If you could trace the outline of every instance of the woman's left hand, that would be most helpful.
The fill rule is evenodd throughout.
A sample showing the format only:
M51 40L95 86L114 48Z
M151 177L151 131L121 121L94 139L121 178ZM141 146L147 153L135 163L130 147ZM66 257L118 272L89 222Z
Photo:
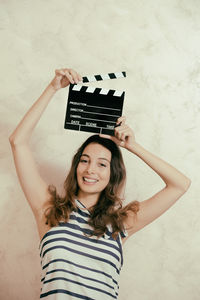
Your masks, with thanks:
M115 127L115 136L112 136L100 134L101 137L108 138L114 141L117 145L127 149L129 150L134 143L136 143L134 134L132 129L125 123L126 119L125 116L121 116L123 117L118 118L117 123L117 127Z

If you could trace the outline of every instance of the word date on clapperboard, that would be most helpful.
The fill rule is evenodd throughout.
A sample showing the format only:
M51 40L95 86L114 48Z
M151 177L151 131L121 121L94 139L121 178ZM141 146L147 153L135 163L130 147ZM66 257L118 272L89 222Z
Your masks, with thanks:
M65 121L64 128L73 130L114 135L114 129L116 126L116 121L122 114L125 92L111 89L110 90L88 86L85 86L81 84L70 84L68 98ZM126 77L126 72L120 72L118 73L111 73L103 75L88 76L82 78L82 82L87 82Z

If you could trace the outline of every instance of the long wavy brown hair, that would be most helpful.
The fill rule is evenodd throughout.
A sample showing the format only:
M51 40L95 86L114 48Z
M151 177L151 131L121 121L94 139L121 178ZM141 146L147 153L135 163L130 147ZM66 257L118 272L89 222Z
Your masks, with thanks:
M124 207L123 206L123 198L120 197L119 193L126 179L126 172L120 148L110 139L100 137L99 135L92 135L83 143L77 151L72 160L71 168L64 183L64 187L65 193L64 197L59 196L54 185L49 185L48 189L51 196L47 210L45 211L46 223L52 227L58 225L60 221L68 222L70 214L73 210L77 210L76 200L79 188L77 180L77 168L82 154L87 145L93 143L97 143L108 149L111 153L110 174L110 181L103 191L102 191L96 204L90 208L90 217L88 223L93 229L93 234L100 238L107 230L107 225L111 223L112 229L112 236L115 240L119 232L124 231L124 223L130 211L136 215L139 210L139 201L133 201Z

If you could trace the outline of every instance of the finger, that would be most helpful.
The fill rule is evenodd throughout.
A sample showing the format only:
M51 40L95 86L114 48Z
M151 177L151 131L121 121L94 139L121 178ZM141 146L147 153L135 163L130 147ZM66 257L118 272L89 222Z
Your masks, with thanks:
M99 134L100 137L103 138L111 139L111 136L109 135L103 134Z
M65 77L65 72L61 69L62 70L56 69L55 72L56 75L61 75L59 76L63 75L62 76L64 75Z
M64 72L66 77L67 77L70 82L70 83L74 84L75 83L73 79L73 77L70 73L69 69L63 69Z
M126 120L126 117L124 116L122 116L117 119L117 124L121 123L121 125L124 125Z
M82 81L82 77L79 73L78 76L79 81Z
M117 127L115 127L115 135L120 139L121 139L121 135L128 127L128 126L124 124L125 125L121 125Z
M120 146L124 147L125 143L125 140L122 140L122 132L117 130L116 132L115 130L115 137L114 138L116 143Z
M119 131L123 131L128 128L129 128L128 125L124 124L120 124L122 125L116 127L116 131L121 132Z
M124 125L123 128L119 128L116 130L116 134L117 138L121 141L124 141L125 142L127 137L131 135L131 133L130 128L126 125Z
M69 69L69 71L75 83L78 84L79 80L78 73L72 69Z
M127 132L122 132L121 135L121 141L125 142L126 140L127 135L128 137Z
M121 141L119 145L122 147L125 147L125 142L123 141Z
M115 131L115 137L119 140L121 140L121 133L118 129L117 131L118 127Z
M116 122L115 128L121 126L121 122L119 123Z

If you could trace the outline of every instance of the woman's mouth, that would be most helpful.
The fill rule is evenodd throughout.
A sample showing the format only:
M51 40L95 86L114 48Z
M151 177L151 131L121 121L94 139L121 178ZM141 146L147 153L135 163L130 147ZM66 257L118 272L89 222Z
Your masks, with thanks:
M83 177L83 179L84 183L89 184L94 184L99 181L96 179L85 177Z

